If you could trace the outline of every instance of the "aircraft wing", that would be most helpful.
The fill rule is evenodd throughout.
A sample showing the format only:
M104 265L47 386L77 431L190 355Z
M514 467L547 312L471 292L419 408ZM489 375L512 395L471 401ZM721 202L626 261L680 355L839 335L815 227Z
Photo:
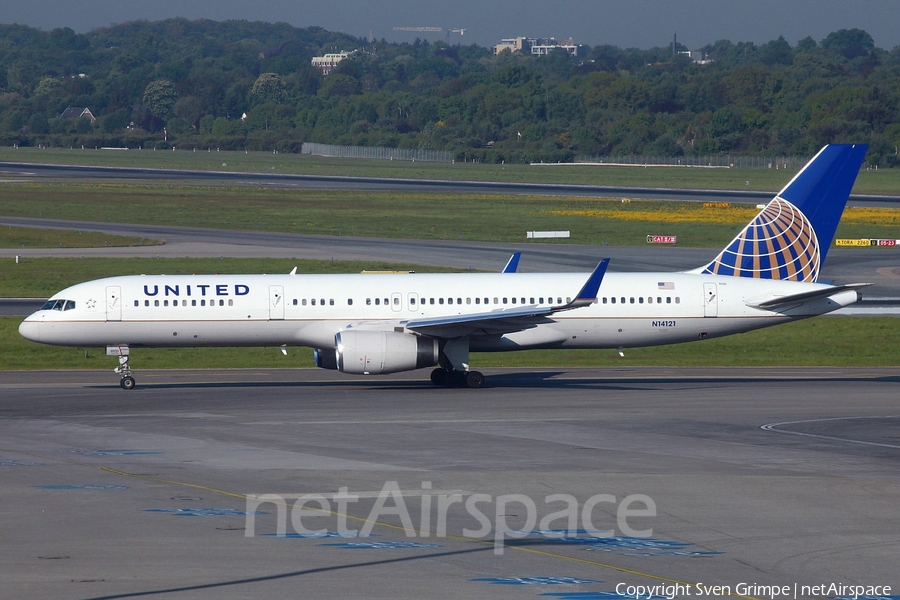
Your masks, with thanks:
M765 301L753 303L747 303L748 306L759 309L773 311L802 302L822 298L827 298L841 292L852 290L857 290L872 285L869 283L859 283L837 286L833 286L808 292L800 293L787 296L780 296Z
M606 271L610 259L602 259L574 299L566 304L553 306L525 306L514 308L496 310L482 313L410 320L405 324L406 328L424 335L443 338L455 338L470 335L499 335L531 328L548 321L548 317L553 314L586 306L596 302L598 290Z

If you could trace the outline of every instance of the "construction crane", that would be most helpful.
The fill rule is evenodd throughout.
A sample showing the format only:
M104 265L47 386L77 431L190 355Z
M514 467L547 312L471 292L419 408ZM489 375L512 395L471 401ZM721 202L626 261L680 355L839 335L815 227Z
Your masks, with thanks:
M444 28L438 27L393 27L394 32L395 31L420 32L442 32Z
M462 36L464 36L466 30L465 28L461 28L459 29L448 29L447 31L446 38L446 42L449 46L450 33L458 33Z

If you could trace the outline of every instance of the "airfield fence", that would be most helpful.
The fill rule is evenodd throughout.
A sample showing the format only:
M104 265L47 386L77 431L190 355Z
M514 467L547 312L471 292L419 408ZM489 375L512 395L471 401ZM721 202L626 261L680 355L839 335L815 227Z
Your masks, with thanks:
M745 167L754 168L798 168L804 166L811 157L799 156L766 157L760 156L747 156L727 155L670 157L633 155L619 156L592 156L580 155L575 157L574 162L579 163L638 166L683 166L713 168Z
M301 153L337 157L361 158L391 160L433 162L452 162L454 158L453 153L444 151L413 149L403 149L383 147L346 146L322 144L306 142L302 144Z

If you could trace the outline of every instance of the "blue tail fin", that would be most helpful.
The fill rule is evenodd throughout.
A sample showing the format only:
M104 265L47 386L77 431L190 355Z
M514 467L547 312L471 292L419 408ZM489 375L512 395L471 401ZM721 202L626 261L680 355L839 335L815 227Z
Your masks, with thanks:
M711 263L697 271L704 273L729 276L814 282L817 278L867 150L867 144L826 145L735 238Z

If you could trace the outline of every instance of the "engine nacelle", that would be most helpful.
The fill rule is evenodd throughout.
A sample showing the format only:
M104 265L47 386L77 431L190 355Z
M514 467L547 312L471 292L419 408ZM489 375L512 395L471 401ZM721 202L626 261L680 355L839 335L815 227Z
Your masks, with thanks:
M332 370L337 370L337 358L335 348L328 348L324 349L318 348L314 348L314 361L317 367Z
M412 370L437 365L439 354L438 340L405 333L361 330L345 330L335 335L337 362L337 369L345 373L360 374L385 374Z

